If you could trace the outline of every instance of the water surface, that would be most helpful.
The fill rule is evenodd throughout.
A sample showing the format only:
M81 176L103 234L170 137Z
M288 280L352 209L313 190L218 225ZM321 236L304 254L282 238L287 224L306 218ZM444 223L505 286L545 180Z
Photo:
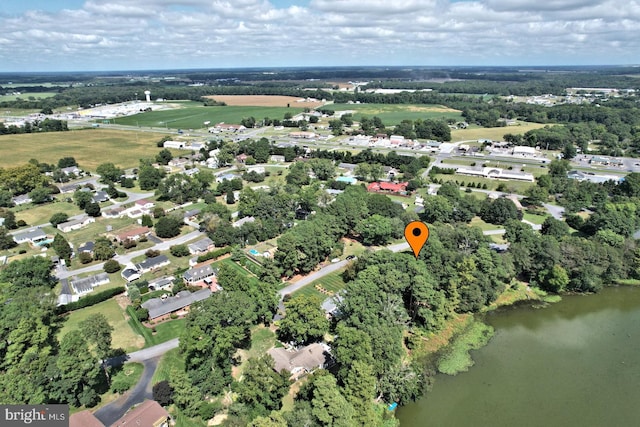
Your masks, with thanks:
M640 426L640 288L619 287L605 289L596 295L564 297L563 301L541 309L529 307L510 308L489 314L484 320L495 328L495 334L487 346L472 353L475 364L469 371L456 376L438 375L433 390L421 400L398 410L397 415L404 427L446 426Z

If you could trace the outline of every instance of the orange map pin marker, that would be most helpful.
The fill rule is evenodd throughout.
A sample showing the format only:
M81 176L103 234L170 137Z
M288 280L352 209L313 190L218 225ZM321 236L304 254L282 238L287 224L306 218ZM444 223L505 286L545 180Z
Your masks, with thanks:
M426 224L422 222L418 221L413 221L408 224L405 228L404 234L406 239L413 251L416 258L417 259L419 255L420 251L427 241L429 236L429 230Z

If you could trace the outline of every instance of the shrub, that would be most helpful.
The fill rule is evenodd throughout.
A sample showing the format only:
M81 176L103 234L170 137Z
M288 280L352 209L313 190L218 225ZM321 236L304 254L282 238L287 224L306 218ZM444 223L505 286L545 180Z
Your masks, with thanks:
M81 252L78 256L81 263L83 264L87 264L93 261L93 256L88 252Z
M159 382L154 385L152 389L153 399L163 406L167 406L173 403L173 399L172 398L173 394L173 390L168 381L164 380Z
M121 265L115 260L112 259L105 262L104 267L105 272L111 274L116 272L120 270L121 269Z
M142 322L148 320L149 318L149 314L148 310L142 307L138 307L135 311L136 316L138 319L138 320Z
M53 214L49 220L50 223L55 227L59 224L67 221L68 220L68 216L66 213L62 212L58 212L58 213Z
M203 401L199 403L198 410L198 415L204 420L208 420L214 417L218 411L222 410L222 405L218 402L214 403L210 402Z
M232 248L230 247L227 247L219 249L212 251L211 251L198 257L197 260L198 263L204 262L213 259L215 259L224 255L232 252Z
M137 242L135 240L129 239L125 239L122 243L123 247L126 249L128 249L133 248L137 246Z
M153 258L159 256L161 251L150 249L145 252L145 257L149 258Z
M23 227L27 226L27 223L23 220L21 219L17 221L16 224L19 227Z
M125 288L121 286L92 294L87 295L79 299L78 301L70 303L66 305L61 305L56 308L56 312L59 314L94 305L100 302L105 301L116 295L122 294L125 290Z
M183 244L179 245L175 245L170 247L170 251L172 255L178 257L182 257L190 255L190 252L187 246Z
M171 313L170 316L171 319L177 319L178 317L179 316L175 313Z
M19 252L19 254L26 254L27 252L27 250L25 249L20 249Z

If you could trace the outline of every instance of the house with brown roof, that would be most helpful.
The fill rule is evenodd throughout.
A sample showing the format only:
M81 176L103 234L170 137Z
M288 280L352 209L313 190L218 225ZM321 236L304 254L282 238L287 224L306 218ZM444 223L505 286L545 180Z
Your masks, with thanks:
M151 232L151 228L144 226L140 226L142 227L137 227L120 233L115 235L116 241L121 242L127 240L127 239L132 240L138 240L144 236L148 236Z
M83 411L72 414L69 419L69 427L105 427L103 423L96 418L91 411L87 410L83 410Z
M275 363L273 368L278 372L287 371L296 379L305 374L313 372L317 369L326 368L331 364L332 358L330 351L330 347L324 343L314 343L295 350L290 350L283 348L271 348L268 352L273 358Z
M171 424L171 418L169 413L157 402L153 400L146 400L129 411L121 418L111 425L111 427L128 427L132 426L141 427L169 427Z
M387 182L371 182L367 187L368 192L387 193L398 195L406 195L408 194L407 190L408 182L401 182L397 183Z

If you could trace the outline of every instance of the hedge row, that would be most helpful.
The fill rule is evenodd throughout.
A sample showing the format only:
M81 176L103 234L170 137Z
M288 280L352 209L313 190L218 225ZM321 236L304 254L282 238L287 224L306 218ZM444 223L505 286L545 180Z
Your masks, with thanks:
M212 259L216 259L224 255L228 254L232 252L232 248L230 247L226 247L224 248L219 249L212 251L211 251L198 257L197 260L198 263L204 262Z
M79 299L78 301L70 303L66 305L62 305L57 307L57 313L60 314L91 306L109 299L116 295L123 293L125 291L125 287L122 286L106 290L93 294L88 295Z

